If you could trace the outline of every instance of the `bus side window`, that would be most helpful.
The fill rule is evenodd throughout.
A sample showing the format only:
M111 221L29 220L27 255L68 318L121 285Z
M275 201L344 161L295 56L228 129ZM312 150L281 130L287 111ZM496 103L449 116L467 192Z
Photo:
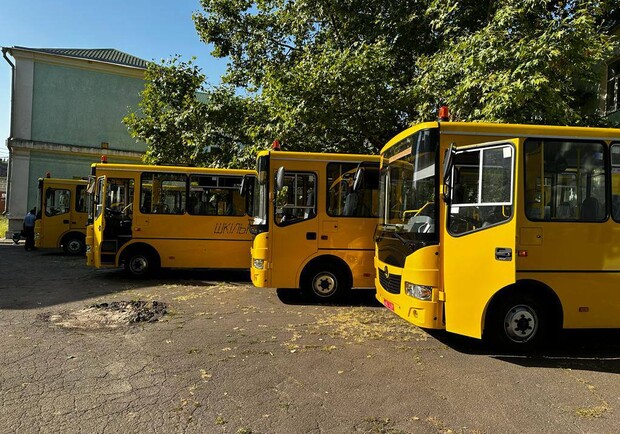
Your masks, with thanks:
M284 183L282 190L278 191L275 210L275 220L277 225L286 225L299 222L316 216L316 193L315 189L316 181L316 177L314 174L285 172Z
M555 139L540 140L528 139L525 144L526 216L532 221L581 221L588 222L605 220L607 211L605 164L605 150L603 142L593 141L567 141ZM614 188L612 184L612 193L620 193L619 189ZM616 184L614 179L612 174L612 183Z

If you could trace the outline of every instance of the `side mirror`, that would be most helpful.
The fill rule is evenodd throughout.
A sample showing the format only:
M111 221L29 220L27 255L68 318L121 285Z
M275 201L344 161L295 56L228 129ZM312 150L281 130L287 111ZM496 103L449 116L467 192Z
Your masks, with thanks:
M281 167L279 167L276 173L275 181L275 185L276 191L281 191L284 185L284 175L285 169L282 165Z
M245 196L249 188L249 175L244 175L241 181L239 189L239 193L241 196Z
M456 148L453 142L445 153L443 163L443 170L442 177L444 184L447 183L452 167L453 157L456 152Z
M451 197L450 184L450 179L454 157L456 150L454 143L452 143L445 153L443 163L442 179L443 183L443 198L446 204L450 204Z
M360 166L358 166L353 178L353 183L352 188L354 192L359 190L361 187L363 182L364 174L364 168Z

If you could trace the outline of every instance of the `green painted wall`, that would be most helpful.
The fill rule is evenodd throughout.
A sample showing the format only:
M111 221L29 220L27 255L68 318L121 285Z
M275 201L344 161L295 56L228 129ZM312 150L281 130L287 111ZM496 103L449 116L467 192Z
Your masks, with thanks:
M122 122L122 118L128 113L130 107L136 109L140 100L139 92L144 88L144 80L114 74L76 68L40 63L34 63L32 130L32 140L38 141L100 148L101 142L108 142L110 149L144 152L146 146L142 143L137 143L130 137L126 127Z

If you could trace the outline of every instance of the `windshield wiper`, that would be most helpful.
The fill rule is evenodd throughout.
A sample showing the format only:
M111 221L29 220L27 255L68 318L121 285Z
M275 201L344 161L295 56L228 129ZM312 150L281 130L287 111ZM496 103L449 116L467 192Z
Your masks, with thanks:
M407 247L410 249L414 249L414 245L413 241L401 235L398 231L400 225L396 224L383 224L383 229L387 229L385 228L388 227L390 228L384 232L391 234L389 235L394 235L394 237ZM377 241L379 241L378 238Z

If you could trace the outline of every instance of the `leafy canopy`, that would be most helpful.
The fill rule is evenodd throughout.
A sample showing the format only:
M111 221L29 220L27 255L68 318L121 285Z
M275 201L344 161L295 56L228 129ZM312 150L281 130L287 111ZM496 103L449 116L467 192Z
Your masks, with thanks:
M396 1L352 0L201 0L202 10L193 16L200 39L214 46L214 56L228 58L229 64L220 86L204 89L204 75L190 62L172 61L149 68L141 109L141 114L131 114L125 119L135 137L147 141L149 161L183 161L198 164L238 166L251 165L255 150L266 147L277 138L288 150L376 153L392 136L415 122L435 119L438 105L448 104L456 120L595 125L606 123L598 111L598 89L603 62L611 56L617 44L607 31L615 3L611 0L590 1L566 0L514 0L506 2L487 0L402 0Z

